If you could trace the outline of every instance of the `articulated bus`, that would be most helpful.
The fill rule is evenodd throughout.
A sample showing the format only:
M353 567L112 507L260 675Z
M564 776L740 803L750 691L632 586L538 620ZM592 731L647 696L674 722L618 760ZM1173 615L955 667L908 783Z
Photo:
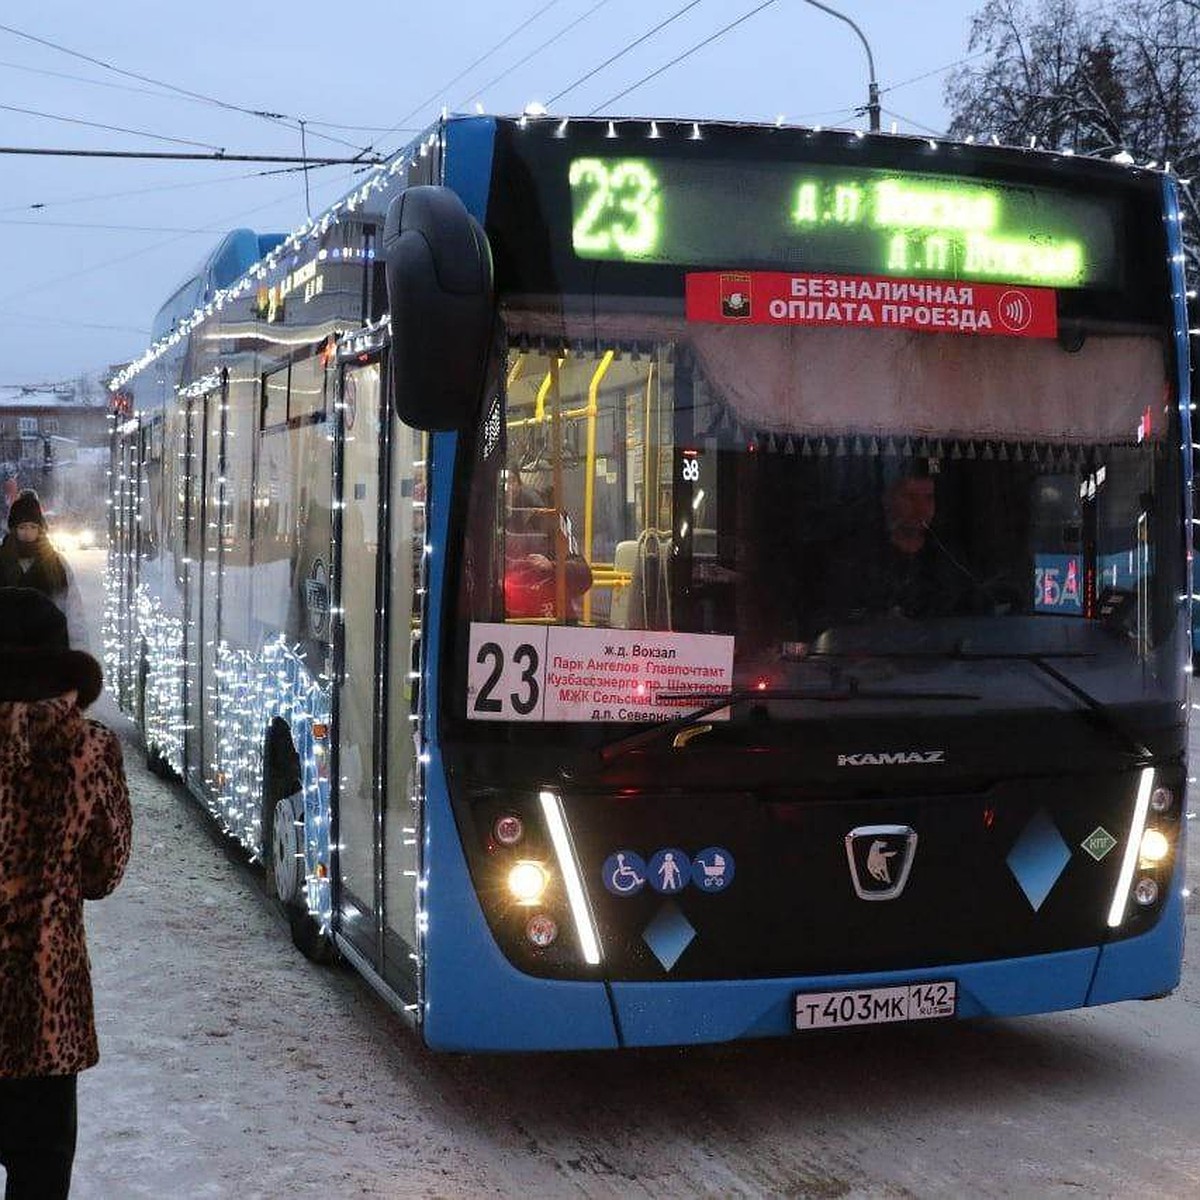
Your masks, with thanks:
M118 378L107 640L109 682L143 731L151 764L179 778L263 867L307 955L346 958L439 1050L564 1049L714 1042L881 1022L1039 1013L1170 993L1182 959L1191 481L1186 307L1175 183L1161 172L1045 152L846 132L659 120L560 118L447 117L338 203L207 297Z

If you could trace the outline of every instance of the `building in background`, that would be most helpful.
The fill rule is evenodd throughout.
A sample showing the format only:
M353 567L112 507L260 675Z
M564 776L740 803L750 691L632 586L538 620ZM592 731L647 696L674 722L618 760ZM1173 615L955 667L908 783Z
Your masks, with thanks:
M0 482L6 495L26 487L34 487L51 513L83 514L96 497L104 495L104 471L107 465L109 431L107 394L95 380L85 376L73 381L0 387Z

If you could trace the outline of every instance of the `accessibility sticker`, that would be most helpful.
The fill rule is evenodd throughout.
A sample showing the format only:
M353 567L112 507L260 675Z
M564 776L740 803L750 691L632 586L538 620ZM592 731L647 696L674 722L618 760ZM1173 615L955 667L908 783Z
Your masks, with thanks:
M724 847L709 847L696 854L692 862L691 869L692 882L699 890L710 894L725 890L733 880L735 869L734 856Z
M667 848L657 851L650 860L648 871L649 881L652 887L657 891L664 894L672 894L683 890L691 880L691 859L687 852L676 848Z
M647 880L646 864L640 856L633 851L623 850L610 855L605 861L602 868L602 877L604 885L609 892L617 896L633 896L642 890Z

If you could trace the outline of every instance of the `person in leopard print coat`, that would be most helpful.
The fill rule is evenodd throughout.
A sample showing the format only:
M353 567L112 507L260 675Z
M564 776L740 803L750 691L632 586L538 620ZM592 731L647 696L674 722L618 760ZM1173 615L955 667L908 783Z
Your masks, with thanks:
M0 1163L7 1171L6 1199L67 1197L76 1140L76 1075L99 1060L82 902L109 894L121 878L131 849L131 813L119 742L112 731L82 715L103 687L99 664L87 654L68 647L65 617L44 594L29 588L0 588Z

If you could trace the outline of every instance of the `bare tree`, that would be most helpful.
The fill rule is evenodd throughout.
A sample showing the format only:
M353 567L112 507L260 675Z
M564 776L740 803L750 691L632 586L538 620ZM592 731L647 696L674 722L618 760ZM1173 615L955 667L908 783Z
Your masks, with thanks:
M1009 144L1038 144L1108 157L1124 150L1140 163L1169 164L1185 183L1181 190L1185 216L1185 247L1193 279L1200 268L1200 208L1191 178L1200 168L1200 0L1131 0L1121 5L1085 5L1076 0L1041 0L1035 10L1024 0L988 0L973 20L969 49L983 55L948 78L945 95L952 114L951 136L992 135Z

